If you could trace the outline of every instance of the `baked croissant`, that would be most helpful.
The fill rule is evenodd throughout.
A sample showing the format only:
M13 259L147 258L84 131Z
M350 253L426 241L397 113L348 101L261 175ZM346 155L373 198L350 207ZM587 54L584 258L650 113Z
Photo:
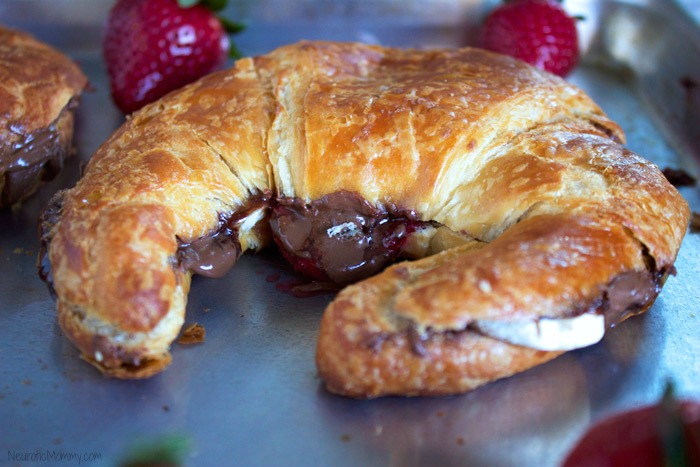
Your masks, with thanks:
M569 349L599 341L605 329L650 306L670 272L688 223L689 207L655 166L623 148L623 133L582 90L516 60L477 49L405 50L352 43L304 42L283 47L263 56L238 60L232 69L213 74L137 112L96 151L77 187L58 193L44 215L42 239L48 256L44 269L56 293L59 324L87 360L107 374L123 378L149 377L170 363L169 346L181 328L192 273L215 276L230 268L243 251L262 248L274 241L299 270L319 280L348 285L323 313L316 363L329 391L354 397L459 393L546 361ZM408 258L424 258L399 263L382 271L389 263Z
M78 66L59 51L23 32L0 26L0 209L12 206L33 194L43 181L53 178L63 166L64 159L72 153L73 145L74 111L78 104L79 95L87 85L87 79Z

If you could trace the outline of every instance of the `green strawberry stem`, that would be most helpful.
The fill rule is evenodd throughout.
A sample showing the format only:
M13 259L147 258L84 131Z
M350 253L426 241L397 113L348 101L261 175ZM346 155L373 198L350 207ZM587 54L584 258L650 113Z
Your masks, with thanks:
M679 404L675 397L673 385L671 381L667 381L664 393L658 407L657 416L658 432L661 438L664 456L664 467L683 467L687 465L687 452L684 434L684 427Z
M220 12L227 6L228 0L177 0L178 5L182 8L189 8L199 4L204 6L214 12ZM233 35L241 33L246 27L243 23L233 21L221 15L217 15L217 18L228 35ZM235 44L231 41L229 52L229 57L236 59L242 57L242 54Z
M246 27L243 23L237 22L232 21L227 18L221 16L217 16L223 26L225 31L230 34L237 34L243 31Z
M229 57L233 59L238 59L244 56L242 54L240 51L233 42L232 44L231 42L229 52Z
M153 465L157 465L178 466L183 465L185 456L191 449L192 442L188 437L181 435L169 435L157 439L144 441L134 446L123 460L119 464L120 467L139 467Z
M177 0L178 5L182 8L189 8L194 6L198 4L201 4L207 8L212 11L220 11L224 9L227 4L227 0Z
M201 0L201 3L208 8L213 11L218 11L216 12L223 10L227 5L227 0Z

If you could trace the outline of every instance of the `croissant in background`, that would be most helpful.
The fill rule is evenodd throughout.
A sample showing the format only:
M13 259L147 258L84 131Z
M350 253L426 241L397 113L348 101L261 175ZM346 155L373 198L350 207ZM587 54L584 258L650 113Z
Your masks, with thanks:
M263 56L239 60L232 69L213 74L137 112L98 149L76 187L56 195L42 220L46 259L43 270L56 292L59 324L87 360L107 374L123 378L148 377L170 363L169 347L182 326L192 273L217 276L231 267L242 252L275 243L296 268L320 281L348 284L323 314L317 350L317 367L329 391L353 397L459 393L550 360L564 351L598 342L607 328L650 307L672 267L688 223L689 207L655 166L623 148L624 134L583 92L568 83L515 60L476 49L406 50L350 43L306 42L283 47ZM406 257L419 259L386 266Z
M57 50L24 32L0 26L0 209L11 207L24 200L34 193L43 182L54 178L63 166L64 159L73 153L74 114L81 93L87 85L87 79L76 63Z

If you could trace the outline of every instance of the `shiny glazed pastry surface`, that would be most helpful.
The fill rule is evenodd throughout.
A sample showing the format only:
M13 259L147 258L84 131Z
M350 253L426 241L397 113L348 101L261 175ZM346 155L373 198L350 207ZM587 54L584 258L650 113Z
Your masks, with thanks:
M6 28L0 25L0 209L9 207L33 194L42 181L52 178L62 167L64 158L70 155L73 149L74 112L79 95L87 85L87 79L77 65L62 53L21 31Z
M323 314L317 351L317 368L329 391L353 397L459 393L545 362L565 351L517 331L546 323L577 323L579 317L598 317L601 328L611 326L650 307L671 269L687 226L688 206L655 166L622 147L624 133L579 88L514 60L477 49L405 50L348 43L304 42L280 48L264 56L239 60L232 69L213 74L137 112L95 153L78 185L57 195L44 217L43 230L61 327L88 360L105 373L126 378L150 376L170 363L169 347L182 326L192 271L215 275L231 266L242 252L267 246L273 238L299 270L343 283L371 276L345 288ZM383 271L373 258L388 262L407 257L424 259L402 262Z

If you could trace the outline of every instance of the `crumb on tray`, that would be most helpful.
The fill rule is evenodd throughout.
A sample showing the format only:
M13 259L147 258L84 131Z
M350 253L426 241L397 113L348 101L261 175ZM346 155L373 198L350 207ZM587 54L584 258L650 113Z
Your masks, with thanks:
M198 323L192 323L187 326L183 331L181 335L178 340L178 344L187 345L202 343L205 341L205 336L206 332L204 327Z

